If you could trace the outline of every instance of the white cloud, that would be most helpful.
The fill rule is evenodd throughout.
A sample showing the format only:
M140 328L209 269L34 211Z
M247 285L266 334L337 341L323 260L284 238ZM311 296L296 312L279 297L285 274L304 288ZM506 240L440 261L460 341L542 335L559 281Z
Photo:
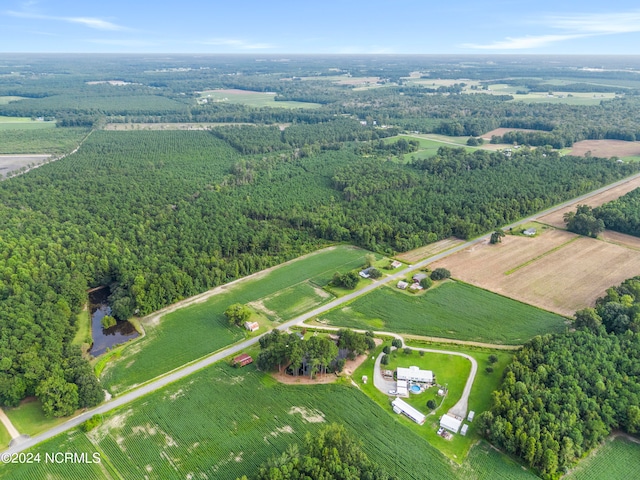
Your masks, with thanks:
M500 41L496 41L490 44L464 44L461 46L468 48L492 50L506 50L527 49L547 46L557 42L588 36L583 34L572 34L570 35L548 35L532 36L518 37L514 38L510 37Z
M467 43L461 46L468 48L490 50L522 50L548 46L555 43L580 38L636 32L640 32L640 11L632 11L630 12L603 14L577 14L569 16L561 15L549 16L535 23L544 27L562 31L562 33L554 34L528 35L521 37L506 37L505 39L486 44Z
M93 29L113 31L129 30L127 28L102 19L90 17L62 17L38 14L37 13L13 11L6 11L5 14L11 16L21 18L44 20L62 21L64 22L80 24Z
M275 48L275 45L267 43L253 43L238 39L212 39L198 42L205 45L220 46L225 46L230 47L241 50L252 50L271 49Z

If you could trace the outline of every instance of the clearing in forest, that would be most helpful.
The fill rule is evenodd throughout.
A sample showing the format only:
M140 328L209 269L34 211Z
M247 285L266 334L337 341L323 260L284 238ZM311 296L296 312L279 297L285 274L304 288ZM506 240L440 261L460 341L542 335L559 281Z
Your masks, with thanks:
M448 268L454 277L469 283L517 300L566 316L572 316L576 310L594 305L595 301L606 289L640 273L640 251L559 230L543 230L535 237L506 236L501 244L492 245L487 242L470 247L433 264L433 268L442 267Z
M571 150L571 155L581 156L589 152L595 157L600 157L609 158L614 156L621 157L631 157L640 155L640 142L634 142L619 140L583 140L574 144Z
M322 106L318 103L291 101L275 101L276 93L272 92L262 92L233 89L215 89L198 92L200 96L199 103L224 103L241 104L254 107L291 108L316 108Z
M318 289L328 283L336 271L343 273L363 266L368 251L349 246L339 246L321 250L221 287L151 315L142 320L146 335L124 350L116 362L107 365L102 378L104 384L113 394L145 381L245 338L246 331L238 327L230 327L224 313L228 306L235 303L248 304L271 321L288 319L331 300L334 296ZM266 329L263 324L257 333L264 333Z

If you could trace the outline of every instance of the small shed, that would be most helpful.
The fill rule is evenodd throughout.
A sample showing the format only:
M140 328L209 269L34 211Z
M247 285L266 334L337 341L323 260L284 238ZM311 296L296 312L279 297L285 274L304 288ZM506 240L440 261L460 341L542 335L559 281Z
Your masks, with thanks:
M523 231L523 234L527 236L534 236L537 232L536 228L530 228Z
M467 421L470 422L472 422L474 418L475 414L475 412L474 411L470 411L467 417Z
M447 414L446 414L441 417L440 424L441 427L454 433L458 433L463 420L457 419L457 418Z
M395 260L391 263L391 267L394 269L399 267L403 264L402 263L396 260Z
M397 288L404 290L408 287L408 283L402 280L397 283Z
M418 283L414 283L408 288L412 291L421 290L423 290L423 287Z
M238 366L242 367L249 364L253 362L253 361L252 357L245 353L242 354L237 356L233 358L233 361L234 365L238 365Z
M244 326L248 331L253 332L257 331L259 328L259 323L257 322L250 322L248 321L244 323Z
M469 425L468 424L464 424L461 429L460 434L465 437L468 430Z

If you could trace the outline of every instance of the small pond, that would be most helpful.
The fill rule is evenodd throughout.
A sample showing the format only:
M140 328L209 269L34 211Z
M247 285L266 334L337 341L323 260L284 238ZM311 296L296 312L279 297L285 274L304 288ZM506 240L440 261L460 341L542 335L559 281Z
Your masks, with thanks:
M101 321L103 317L110 314L111 310L107 302L109 294L109 289L105 287L101 289L93 291L89 293L89 303L91 319L93 344L89 351L93 357L100 355L106 351L106 349L125 342L138 336L139 335L131 323L127 321L119 321L115 326L105 329L101 326Z

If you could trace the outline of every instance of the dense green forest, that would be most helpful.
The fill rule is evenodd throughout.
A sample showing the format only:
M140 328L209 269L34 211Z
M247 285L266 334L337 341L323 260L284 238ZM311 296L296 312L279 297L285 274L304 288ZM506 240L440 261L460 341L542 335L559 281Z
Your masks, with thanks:
M539 471L544 478L556 478L605 438L614 429L621 429L630 433L640 433L640 341L638 319L640 308L640 278L636 277L608 290L606 296L598 300L596 309L585 309L576 313L575 332L534 338L517 353L513 362L507 369L500 391L494 391L492 409L480 416L483 431L489 440L511 454L517 455L528 465Z
M640 237L640 189L635 189L622 197L593 209L593 215L597 218L603 221L606 228L620 232Z

